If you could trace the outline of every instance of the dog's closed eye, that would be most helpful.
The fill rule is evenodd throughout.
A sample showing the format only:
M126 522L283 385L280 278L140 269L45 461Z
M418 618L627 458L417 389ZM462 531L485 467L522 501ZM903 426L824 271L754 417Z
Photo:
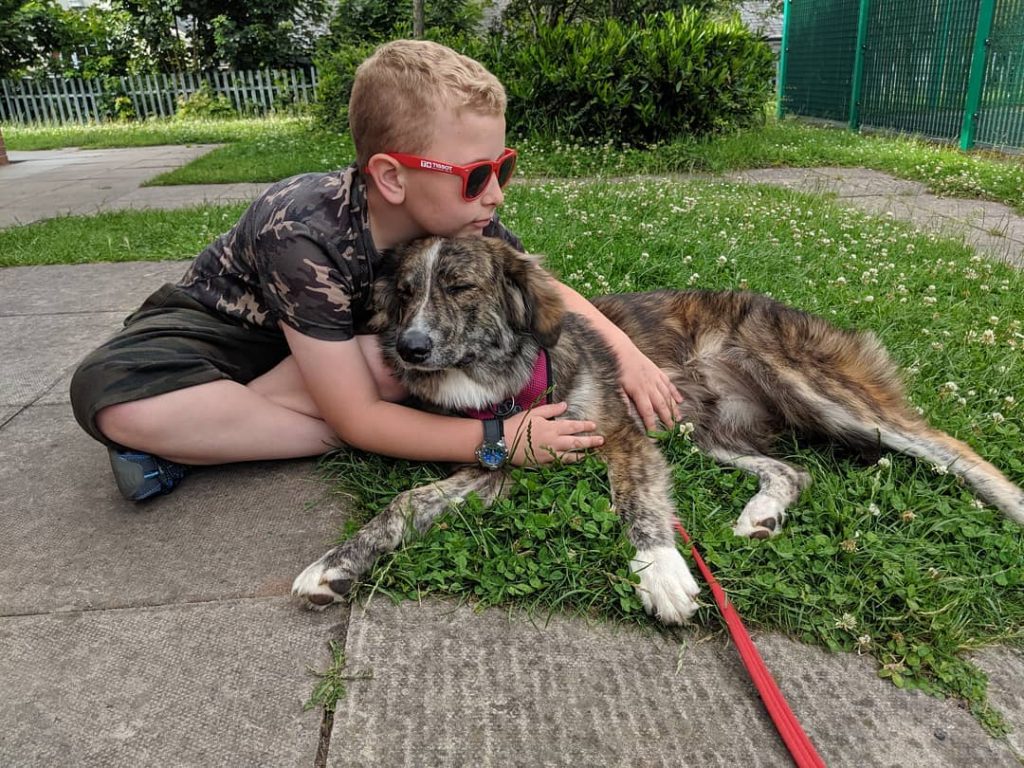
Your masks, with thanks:
M452 284L445 287L445 293L450 296L454 296L471 290L477 286L470 284L460 283L458 284Z

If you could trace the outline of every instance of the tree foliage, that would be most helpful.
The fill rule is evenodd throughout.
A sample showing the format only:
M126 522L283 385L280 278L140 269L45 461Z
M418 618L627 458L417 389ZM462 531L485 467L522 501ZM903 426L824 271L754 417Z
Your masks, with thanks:
M626 23L631 23L654 14L679 11L687 7L703 13L733 10L738 4L738 0L510 0L501 15L497 25L504 31L521 32L528 28L536 37L543 30L551 27L560 22L568 24L583 21L613 20Z
M241 69L264 67L284 67L309 62L313 49L313 28L324 20L327 9L327 0L114 0L114 4L130 14L156 68L163 70L200 69L223 65Z

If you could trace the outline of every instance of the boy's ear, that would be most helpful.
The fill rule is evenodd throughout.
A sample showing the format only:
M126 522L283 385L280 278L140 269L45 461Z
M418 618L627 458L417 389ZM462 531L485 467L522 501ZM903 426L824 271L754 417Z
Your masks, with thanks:
M400 164L388 155L383 153L372 155L366 166L366 172L373 180L377 189L387 202L393 205L399 205L404 202L405 194L404 176Z
M516 328L530 332L543 347L552 347L558 341L562 328L562 320L565 309L561 297L557 291L554 278L540 266L540 257L521 253L503 242L504 250L503 256L508 314Z

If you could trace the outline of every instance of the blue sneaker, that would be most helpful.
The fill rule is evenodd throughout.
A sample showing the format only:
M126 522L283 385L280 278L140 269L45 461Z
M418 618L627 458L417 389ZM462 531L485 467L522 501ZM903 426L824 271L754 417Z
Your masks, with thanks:
M110 448L108 452L112 469L118 488L125 498L134 501L141 501L156 495L170 493L185 476L186 467L144 452L126 449Z

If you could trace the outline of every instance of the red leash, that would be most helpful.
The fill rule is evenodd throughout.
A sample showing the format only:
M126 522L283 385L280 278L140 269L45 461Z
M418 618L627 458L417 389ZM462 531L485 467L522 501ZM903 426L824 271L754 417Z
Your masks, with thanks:
M728 600L724 591L718 583L680 522L676 519L673 523L686 544L690 545L692 554L700 571L709 585L732 638L752 680L757 689L768 712L798 768L825 768L825 764L790 708L745 628L739 615Z

